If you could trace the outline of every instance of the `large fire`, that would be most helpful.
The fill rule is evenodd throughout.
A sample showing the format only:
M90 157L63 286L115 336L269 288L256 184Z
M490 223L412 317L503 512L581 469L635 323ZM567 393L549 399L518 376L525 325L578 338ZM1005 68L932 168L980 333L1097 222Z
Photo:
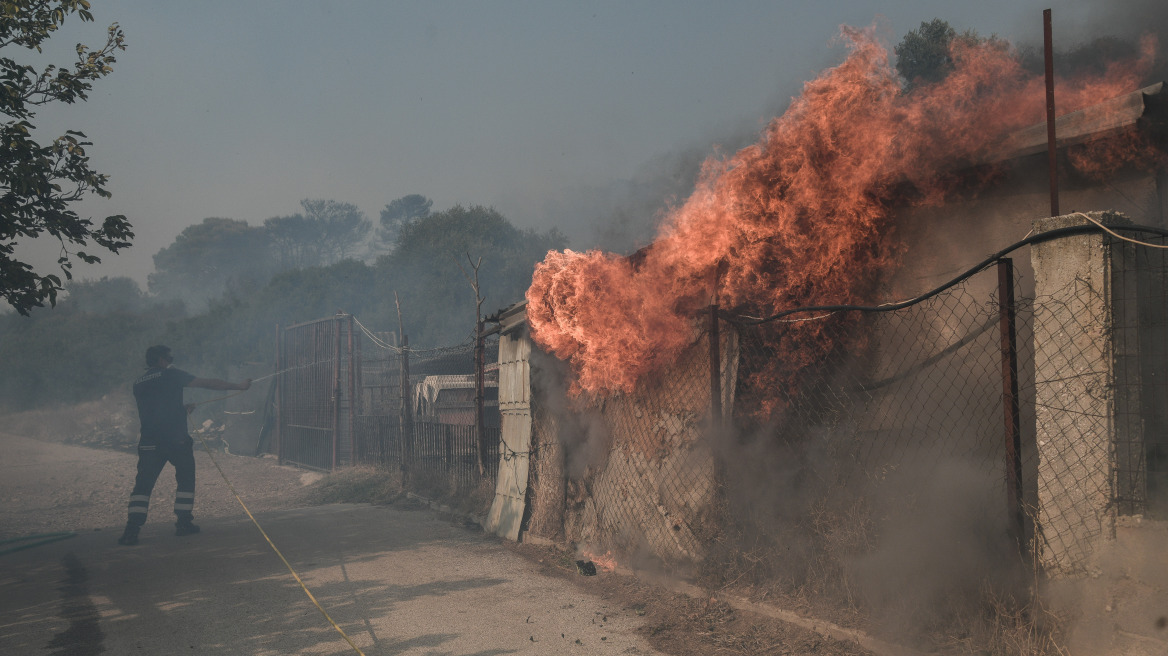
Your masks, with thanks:
M692 196L664 219L656 240L637 261L601 252L551 252L536 268L526 307L533 337L545 350L570 362L576 375L574 390L598 394L631 390L638 379L673 361L694 338L694 316L712 301L715 283L721 307L761 315L812 304L870 304L882 272L897 266L899 249L890 219L893 202L941 203L952 185L939 173L986 159L1011 131L1045 120L1044 79L1025 71L1001 42L955 48L955 71L942 82L904 94L886 48L877 42L872 29L842 28L851 51L844 62L807 84L785 114L770 121L759 142L725 159L708 159ZM1136 89L1154 58L1154 42L1146 39L1140 60L1113 64L1102 77L1057 80L1058 110L1063 114ZM822 360L834 346L816 321L787 326L780 357L754 381L759 385L790 386L801 367Z

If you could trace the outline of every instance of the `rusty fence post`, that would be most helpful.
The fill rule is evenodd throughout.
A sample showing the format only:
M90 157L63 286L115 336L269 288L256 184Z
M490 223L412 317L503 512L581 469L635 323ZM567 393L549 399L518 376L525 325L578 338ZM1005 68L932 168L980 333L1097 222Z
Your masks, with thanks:
M1049 181L1051 217L1060 215L1059 202L1059 193L1057 169L1057 152L1056 115L1054 85L1052 21L1051 9L1043 10L1044 27L1044 58L1046 101L1046 118L1047 128Z
M341 371L342 357L341 321L338 315L333 321L333 334L334 347L331 413L332 438L331 469L335 471L338 465L338 457L340 430Z
M480 320L476 325L474 355L475 365L475 433L476 457L480 479L485 475L486 445L484 430L484 410L485 390L484 369L485 365L483 329L483 324Z
M273 442L274 440L274 450L279 464L284 464L283 453L283 433L282 426L284 422L283 414L285 406L283 396L285 389L283 382L285 365L284 344L284 331L278 323L276 329L276 362L275 369L277 373L273 382L275 387L274 400L275 407L273 411L275 416Z
M350 459L350 465L358 464L355 420L360 399L357 384L358 379L356 367L357 361L355 351L353 329L354 331L354 315L347 315L348 378L347 382L348 392L348 432Z
M443 430L443 457L445 461L445 472L448 477L457 476L458 469L461 469L461 463L457 463L456 467L454 446L455 440L455 436L453 431L454 427L448 424L442 424Z
M1018 374L1015 303L1014 294L1014 272L1012 258L1001 258L997 265L1002 373L1007 494L1009 525L1010 536L1015 540L1024 559L1028 556L1025 544L1025 518L1023 506L1020 419L1018 392Z
M399 388L400 392L400 405L399 414L400 468L404 475L409 472L411 463L413 434L412 409L410 405L409 390L409 355L408 336L403 334L402 339Z

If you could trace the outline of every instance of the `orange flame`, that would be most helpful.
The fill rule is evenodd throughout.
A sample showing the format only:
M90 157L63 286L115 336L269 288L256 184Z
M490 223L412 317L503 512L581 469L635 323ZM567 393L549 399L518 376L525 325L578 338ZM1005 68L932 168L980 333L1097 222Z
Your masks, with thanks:
M617 562L610 551L606 551L603 555L596 555L586 550L582 550L581 554L583 558L589 560L600 570L610 573L615 571L617 566Z
M759 142L726 159L707 159L696 188L684 204L667 215L655 241L638 261L599 252L551 252L536 268L528 295L527 315L535 341L547 351L570 362L576 375L573 391L597 394L631 390L638 379L671 363L694 338L693 316L711 301L711 285L720 265L725 268L717 283L721 306L762 315L806 305L870 303L882 273L896 267L901 248L894 237L890 208L896 203L939 204L954 184L939 174L986 159L1010 132L1044 120L1044 80L1025 71L1001 42L954 48L955 71L942 82L904 94L885 48L874 39L874 29L841 28L851 50L844 62L807 84L784 115L770 121ZM801 368L822 360L835 347L818 322L785 325L781 356L758 374L757 386L791 388ZM1098 79L1058 80L1059 110L1066 113L1135 89L1153 60L1154 42L1146 41L1139 61L1113 65Z

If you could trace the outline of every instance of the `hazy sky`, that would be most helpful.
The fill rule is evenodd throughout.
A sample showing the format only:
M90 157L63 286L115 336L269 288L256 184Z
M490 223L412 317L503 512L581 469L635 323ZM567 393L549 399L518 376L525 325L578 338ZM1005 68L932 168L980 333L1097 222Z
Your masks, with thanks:
M604 197L672 153L708 149L720 141L758 130L819 70L839 62L843 51L835 40L840 24L867 25L879 20L889 45L922 22L941 16L959 29L970 28L1024 42L1041 41L1041 12L1051 0L684 2L300 2L92 0L95 24L72 20L47 49L53 62L65 63L78 40L99 47L110 22L121 23L128 44L109 77L97 83L88 103L41 111L37 123L48 130L80 129L95 143L90 152L96 169L111 176L112 200L85 202L83 216L128 215L137 233L134 247L93 267L77 266L80 278L125 274L144 282L155 254L187 226L214 215L260 223L267 217L296 213L302 198L325 198L354 203L374 222L385 203L412 192L430 196L439 210L457 203L492 205L521 227L560 226L578 249L590 246L594 221L614 201ZM1096 7L1116 5L1099 2L1053 3L1056 39L1066 42L1101 29ZM54 242L39 246L38 263L51 262Z

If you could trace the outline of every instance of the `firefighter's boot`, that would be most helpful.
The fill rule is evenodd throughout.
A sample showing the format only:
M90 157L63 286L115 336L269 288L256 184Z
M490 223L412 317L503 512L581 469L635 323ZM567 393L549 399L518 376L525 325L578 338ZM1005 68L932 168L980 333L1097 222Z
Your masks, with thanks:
M176 527L175 536L185 536L199 533L201 529L198 525L195 525L190 517L180 517L175 525Z
M134 524L127 524L122 535L118 540L118 544L121 545L130 546L138 544L139 531L140 527Z

